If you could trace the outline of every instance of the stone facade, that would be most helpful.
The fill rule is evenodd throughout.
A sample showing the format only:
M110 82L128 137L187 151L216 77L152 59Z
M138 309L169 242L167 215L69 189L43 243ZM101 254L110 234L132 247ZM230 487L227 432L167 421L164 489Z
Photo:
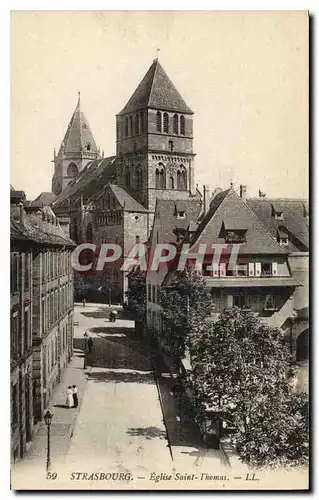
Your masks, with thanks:
M24 456L33 436L34 425L41 420L46 409L55 386L60 380L62 372L73 352L73 273L70 256L75 245L63 231L50 208L31 206L25 200L24 192L12 191L11 196L11 433L11 454L13 463Z
M32 246L22 241L14 240L11 243L11 308L10 312L11 328L10 340L11 366L11 457L13 462L24 456L28 442L32 441L33 429L33 366L32 333L33 324L32 317L33 297L32 293L33 251Z

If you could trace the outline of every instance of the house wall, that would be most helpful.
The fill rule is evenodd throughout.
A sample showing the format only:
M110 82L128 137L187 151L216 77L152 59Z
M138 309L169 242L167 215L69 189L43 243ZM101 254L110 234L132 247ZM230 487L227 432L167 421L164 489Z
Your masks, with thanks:
M11 242L11 310L10 347L11 369L10 377L11 387L10 403L11 407L11 459L13 463L25 455L27 442L31 441L33 434L33 411L32 388L32 365L33 361L32 342L32 305L33 301L32 288L32 247L16 242Z
M304 308L309 307L309 252L295 252L288 255L288 259L292 275L302 284L302 287L296 288L294 295L294 307L296 310L300 310Z

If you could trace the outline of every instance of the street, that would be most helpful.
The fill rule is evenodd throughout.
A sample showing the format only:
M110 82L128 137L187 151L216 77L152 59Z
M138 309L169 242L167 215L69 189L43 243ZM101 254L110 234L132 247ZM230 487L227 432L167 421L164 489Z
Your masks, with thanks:
M173 381L162 362L156 366L157 381L152 370L150 353L146 342L135 338L134 322L127 318L125 312L119 307L117 323L110 323L108 317L110 309L100 304L75 305L74 350L73 359L64 372L63 378L54 395L51 406L53 411L51 438L51 470L57 473L65 488L70 487L69 479L75 472L112 472L132 475L132 482L130 486L124 481L124 488L143 488L143 481L149 479L151 473L159 472L172 473L172 471L221 472L227 464L224 453L219 450L209 449L202 443L197 425L192 422L183 422L172 389ZM46 454L46 428L43 422L34 438L30 451L15 471L16 479L29 477L31 489L34 480L38 486L43 481L45 487L50 486L46 480L45 466ZM76 410L65 408L66 388L74 383L78 386L79 406ZM84 369L85 333L93 339L93 352L87 354L87 367ZM34 470L40 471L38 477L34 476ZM71 486L81 488L83 483ZM115 487L108 483L107 487Z
M116 323L108 323L108 308L99 305L93 306L89 304L84 308L76 308L75 321L79 323L75 328L74 346L82 345L84 330L93 338L93 352L88 361L90 375L71 442L66 463L79 463L83 464L83 460L101 465L104 470L116 466L121 468L138 467L142 470L151 459L156 469L156 461L169 464L171 460L157 389L151 370L150 362L142 345L134 339L134 322L122 318L122 310L118 313L119 318Z
M75 315L75 336L74 345L83 348L83 335L86 331L93 339L93 353L88 360L88 369L90 373L77 422L72 437L66 464L74 469L75 462L83 464L84 456L86 463L99 464L102 469L134 470L141 474L154 470L170 470L175 466L187 468L202 465L205 457L205 465L219 467L225 464L225 458L219 450L207 450L200 441L198 429L189 423L183 424L179 422L177 411L171 392L171 382L164 372L156 385L151 368L150 357L147 347L141 341L134 339L134 323L126 318L124 312L119 310L116 324L108 322L109 310L106 306L87 304L85 308L77 305Z

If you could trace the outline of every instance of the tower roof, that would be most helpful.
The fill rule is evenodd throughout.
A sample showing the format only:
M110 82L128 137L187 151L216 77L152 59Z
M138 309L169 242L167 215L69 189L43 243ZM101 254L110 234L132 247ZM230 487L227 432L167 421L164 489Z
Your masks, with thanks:
M169 78L157 59L155 59L144 77L138 86L126 105L119 114L127 114L139 109L146 107L192 114L193 112L188 106L174 85Z
M77 105L69 123L68 127L60 148L59 154L68 153L78 153L85 152L94 153L98 154L98 150L94 138L87 120L84 114L81 110L80 101L80 92L79 94ZM87 148L88 144L90 145L88 150Z

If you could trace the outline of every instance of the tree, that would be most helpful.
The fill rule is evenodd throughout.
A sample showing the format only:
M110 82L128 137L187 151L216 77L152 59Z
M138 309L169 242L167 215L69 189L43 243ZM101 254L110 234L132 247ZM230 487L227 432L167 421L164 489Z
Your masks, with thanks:
M189 267L184 270L176 272L170 284L160 289L160 303L162 307L163 320L164 324L163 333L163 338L167 348L173 355L181 357L185 354L186 340L192 330L196 330L204 319L211 314L213 307L211 294L202 275L198 273L193 269Z
M145 273L138 270L130 275L129 280L129 287L126 293L127 301L127 309L132 312L137 322L141 323L145 321L146 311L146 282Z
M293 394L291 384L292 371L289 352L280 330L266 325L252 313L235 308L221 314L216 321L209 317L195 330L190 331L188 342L190 350L192 369L191 376L199 418L203 418L207 409L214 411L233 429L233 437L241 457L252 465L274 465L288 463L294 458L302 464L306 459L305 437L308 427L304 399ZM297 427L302 426L304 431L298 436Z

